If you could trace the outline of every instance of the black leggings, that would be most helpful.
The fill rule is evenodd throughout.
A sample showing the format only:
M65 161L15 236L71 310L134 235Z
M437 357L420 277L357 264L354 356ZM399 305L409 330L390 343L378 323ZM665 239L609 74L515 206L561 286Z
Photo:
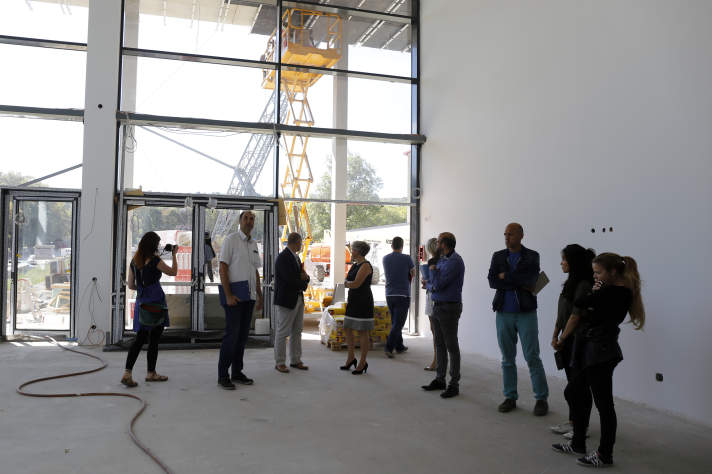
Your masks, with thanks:
M572 401L570 400L566 390L565 389L564 394L569 409L568 420L573 422L574 417ZM572 379L576 373L575 369L573 369L567 366L564 369L566 376L567 384L571 382Z
M148 340L147 361L147 372L154 372L155 370L158 353L158 343L164 329L165 328L161 325L150 328L142 328L137 334L135 339L128 352L125 369L128 370L132 370L144 343Z
M604 460L612 460L612 454L615 441L617 426L617 419L612 392L612 376L618 361L612 361L585 368L581 371L574 371L565 391L566 400L570 402L573 413L574 433L572 444L577 450L585 451L585 438L593 402L599 411L601 435L598 451Z

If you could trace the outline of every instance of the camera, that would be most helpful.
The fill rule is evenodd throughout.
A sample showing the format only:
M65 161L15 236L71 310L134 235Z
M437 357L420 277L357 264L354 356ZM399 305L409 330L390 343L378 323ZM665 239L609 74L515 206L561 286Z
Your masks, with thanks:
M170 244L166 244L164 248L164 252L170 253L174 251L174 248L176 252L178 250L178 246L176 245Z

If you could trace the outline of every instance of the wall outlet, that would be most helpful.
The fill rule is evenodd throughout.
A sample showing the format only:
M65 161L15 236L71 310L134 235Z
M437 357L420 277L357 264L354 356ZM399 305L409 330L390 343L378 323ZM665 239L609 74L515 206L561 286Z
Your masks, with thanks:
M661 373L656 373L655 377L656 381L661 382L663 381L663 374Z

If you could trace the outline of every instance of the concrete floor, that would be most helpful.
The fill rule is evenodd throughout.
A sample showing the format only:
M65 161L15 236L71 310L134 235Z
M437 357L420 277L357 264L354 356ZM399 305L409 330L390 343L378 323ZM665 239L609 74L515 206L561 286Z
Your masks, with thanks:
M337 369L345 360L345 353L328 351L312 335L304 344L304 362L311 366L309 372L276 373L271 349L247 349L245 372L256 380L255 385L228 392L216 388L217 350L163 351L159 356L159 371L172 378L166 383L144 383L145 353L141 355L135 371L141 385L133 391L145 397L151 405L137 424L137 434L177 473L441 473L568 473L589 472L575 464L575 458L552 452L550 444L561 440L546 428L565 417L562 380L550 378L552 414L540 419L531 414L533 402L526 373L520 373L520 408L510 414L499 414L495 407L501 401L499 363L473 355L463 355L461 397L444 401L435 393L425 393L418 387L432 378L423 368L431 355L429 339L409 339L410 352L388 361L379 349L371 355L368 375L355 376ZM20 397L14 389L23 380L95 365L91 360L43 345L15 345L3 342L0 346L0 471L4 473L146 473L161 472L129 440L126 425L139 404L126 398L46 399ZM712 429L627 402L618 401L619 428L613 472L648 473L712 473L709 450L712 445ZM109 362L109 368L96 374L34 385L35 391L125 391L119 382L126 354L94 351ZM595 410L589 449L596 448L598 436L597 414Z

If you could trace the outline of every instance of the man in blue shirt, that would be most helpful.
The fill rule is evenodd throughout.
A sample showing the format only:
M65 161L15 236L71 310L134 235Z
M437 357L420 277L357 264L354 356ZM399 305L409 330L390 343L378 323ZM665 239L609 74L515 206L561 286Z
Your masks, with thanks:
M400 354L408 349L403 343L402 330L406 320L410 304L410 293L411 281L415 274L414 264L410 256L402 253L404 242L401 237L394 237L391 245L393 252L383 257L383 266L386 278L385 293L387 303L391 317L392 328L386 342L385 353L388 358L394 358L393 350Z
M496 324L498 341L502 355L503 384L505 400L498 407L499 412L508 412L516 408L517 388L516 346L518 335L521 339L522 350L528 366L536 401L534 412L535 416L544 416L548 411L548 388L544 368L539 355L539 349L536 295L532 292L540 272L539 254L521 245L524 233L521 224L512 223L506 226L504 234L507 248L494 253L488 275L490 287L497 290L493 302L493 309L496 313Z
M436 349L437 369L436 377L429 385L421 386L425 391L444 390L441 394L441 398L450 398L459 395L460 365L460 353L457 333L459 320L462 310L462 289L464 280L465 266L461 256L455 252L456 240L452 233L444 232L438 236L437 244L440 257L435 261L429 261L429 278L424 281L433 301L433 312L431 318L433 335ZM450 361L450 384L446 386L446 376L448 364L448 354Z

